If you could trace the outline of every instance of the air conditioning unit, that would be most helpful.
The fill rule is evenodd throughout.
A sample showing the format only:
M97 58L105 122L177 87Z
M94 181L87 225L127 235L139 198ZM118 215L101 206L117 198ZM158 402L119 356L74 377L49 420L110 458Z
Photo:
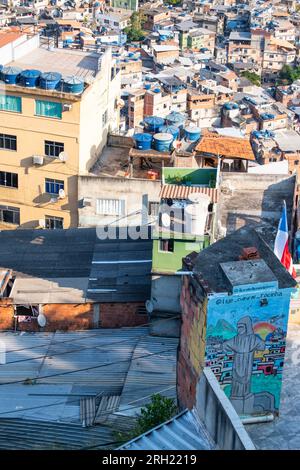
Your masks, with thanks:
M43 165L44 161L44 157L40 155L34 155L33 158L33 164L36 165Z
M84 197L82 200L82 207L86 207L91 206L92 202L91 198Z
M68 104L66 103L64 104L63 105L63 111L70 111L72 108L72 104Z

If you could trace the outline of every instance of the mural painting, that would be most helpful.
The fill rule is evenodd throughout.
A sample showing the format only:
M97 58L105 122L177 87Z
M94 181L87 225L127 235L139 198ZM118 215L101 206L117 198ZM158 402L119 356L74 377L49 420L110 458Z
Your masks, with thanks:
M271 301L267 306L269 308L261 307L259 300L260 296L252 295L252 302L242 301L241 308L236 310L214 302L208 308L206 342L206 365L210 367L219 381L224 391L231 401L238 414L245 415L278 410L279 406L282 376L284 361L285 347L289 302L289 294L280 299ZM274 315L275 305L281 313Z

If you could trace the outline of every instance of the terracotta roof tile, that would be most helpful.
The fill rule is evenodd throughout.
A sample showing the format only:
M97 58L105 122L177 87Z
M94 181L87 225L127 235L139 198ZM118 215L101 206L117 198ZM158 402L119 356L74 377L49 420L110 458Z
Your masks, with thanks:
M187 199L191 193L199 193L208 195L213 203L217 202L218 198L218 191L216 188L200 187L193 187L181 185L166 184L162 186L160 193L160 198L181 199Z
M0 47L2 47L14 41L23 35L23 33L15 32L9 32L1 33L0 31Z
M229 158L238 158L255 161L255 157L251 146L249 140L243 138L229 137L225 136L221 136L215 133L211 133L207 132L209 133L204 134L202 138L195 148L197 153L213 154L211 155L221 156Z

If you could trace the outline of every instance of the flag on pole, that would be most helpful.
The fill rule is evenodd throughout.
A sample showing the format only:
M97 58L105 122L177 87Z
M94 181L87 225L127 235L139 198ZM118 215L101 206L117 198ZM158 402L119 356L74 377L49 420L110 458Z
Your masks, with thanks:
M274 247L274 252L277 257L293 277L296 278L296 272L294 268L292 258L289 250L288 243L288 232L287 213L286 204L284 200L282 215L279 224Z

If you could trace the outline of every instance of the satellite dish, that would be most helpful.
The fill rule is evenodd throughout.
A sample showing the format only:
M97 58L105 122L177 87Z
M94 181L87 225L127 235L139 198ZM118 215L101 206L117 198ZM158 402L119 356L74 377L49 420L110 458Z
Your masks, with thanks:
M148 313L152 313L154 309L154 306L152 301L151 300L147 300L145 304L146 309Z
M166 227L170 227L170 217L168 213L163 213L161 217L162 223L163 226Z
M47 323L47 319L46 319L45 315L41 314L39 314L37 318L37 319L39 326L44 327L45 327L46 323Z
M58 159L62 162L66 162L68 160L68 156L67 152L64 152L64 151L60 153L58 157Z
M60 189L59 192L59 197L60 199L64 199L66 195L65 196L65 191L62 189Z

